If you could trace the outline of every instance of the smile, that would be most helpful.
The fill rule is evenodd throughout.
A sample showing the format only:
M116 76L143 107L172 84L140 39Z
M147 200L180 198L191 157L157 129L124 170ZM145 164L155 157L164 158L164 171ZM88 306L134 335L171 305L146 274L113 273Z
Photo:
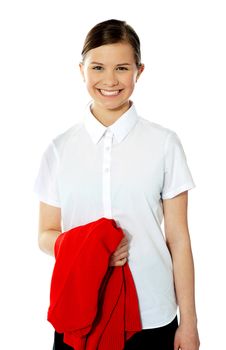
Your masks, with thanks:
M118 96L122 90L110 90L98 89L101 94L101 95L106 96Z

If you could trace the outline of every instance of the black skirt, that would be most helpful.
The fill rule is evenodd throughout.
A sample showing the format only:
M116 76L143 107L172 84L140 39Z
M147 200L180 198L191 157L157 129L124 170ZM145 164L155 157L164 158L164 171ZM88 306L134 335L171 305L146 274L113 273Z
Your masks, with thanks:
M175 333L178 327L178 321L176 316L173 321L167 325L162 327L151 329L144 329L139 332L135 333L126 343L124 349L125 350L174 350L174 341ZM55 332L54 337L54 341L53 350L72 350L74 349L63 342L63 334Z

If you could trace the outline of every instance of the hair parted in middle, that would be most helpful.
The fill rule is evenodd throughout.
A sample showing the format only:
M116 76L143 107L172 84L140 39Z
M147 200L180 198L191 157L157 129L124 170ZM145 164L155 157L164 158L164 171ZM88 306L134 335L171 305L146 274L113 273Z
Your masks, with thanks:
M85 40L82 52L82 57L84 62L86 54L91 50L100 46L110 44L125 42L129 43L132 47L134 52L134 56L137 67L141 67L141 58L140 41L138 36L134 29L128 24L124 21L113 19L111 19L106 21L96 24L88 33Z

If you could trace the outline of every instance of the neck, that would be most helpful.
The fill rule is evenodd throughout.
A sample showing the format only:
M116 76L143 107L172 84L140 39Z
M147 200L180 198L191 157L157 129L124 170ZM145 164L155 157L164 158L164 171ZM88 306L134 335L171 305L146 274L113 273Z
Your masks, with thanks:
M124 105L112 110L110 109L106 109L99 108L94 102L91 106L91 111L95 118L102 124L107 127L111 125L125 113L130 107L132 103L129 101L127 101Z

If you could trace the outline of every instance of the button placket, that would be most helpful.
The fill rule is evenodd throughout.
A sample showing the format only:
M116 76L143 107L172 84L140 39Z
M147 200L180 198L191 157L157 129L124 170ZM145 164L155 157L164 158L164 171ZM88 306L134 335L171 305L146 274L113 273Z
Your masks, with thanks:
M112 146L113 134L111 131L107 131L104 138L103 162L103 198L104 216L110 218L112 218L111 202L111 152Z

